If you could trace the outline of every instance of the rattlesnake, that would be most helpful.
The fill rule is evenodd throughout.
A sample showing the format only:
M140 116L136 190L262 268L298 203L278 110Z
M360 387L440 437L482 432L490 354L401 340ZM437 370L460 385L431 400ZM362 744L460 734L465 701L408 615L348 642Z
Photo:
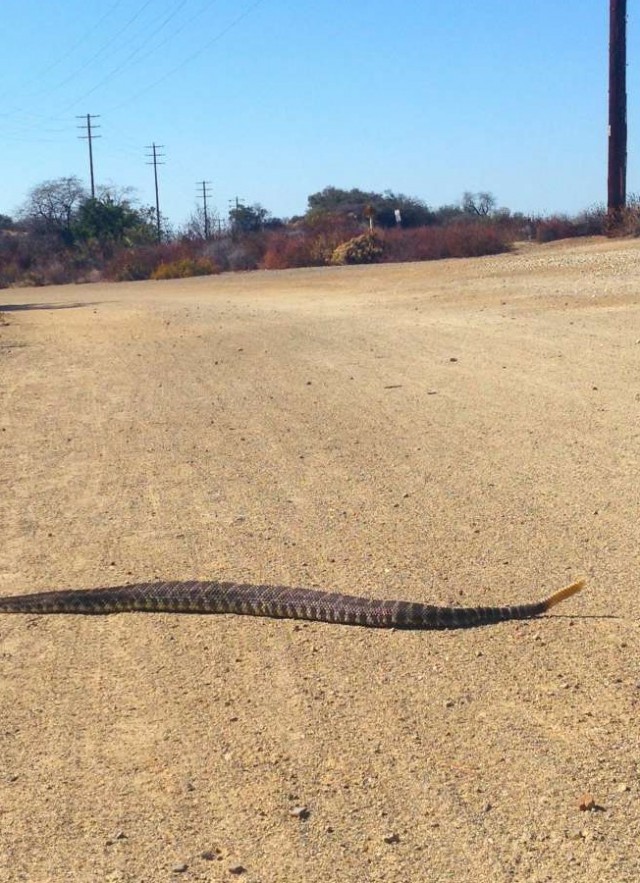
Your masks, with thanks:
M137 611L202 614L223 613L317 621L377 628L420 629L441 629L464 628L539 616L583 588L583 579L556 592L544 600L530 604L502 607L442 607L398 600L388 601L307 589L294 589L280 586L256 585L211 581L154 582L85 590L66 590L29 594L0 598L0 613L43 614L106 614Z

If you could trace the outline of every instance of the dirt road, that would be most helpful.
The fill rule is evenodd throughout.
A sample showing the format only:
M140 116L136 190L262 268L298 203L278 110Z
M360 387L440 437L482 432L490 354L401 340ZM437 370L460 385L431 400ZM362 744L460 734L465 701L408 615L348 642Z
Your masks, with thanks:
M462 632L407 633L225 616L1 617L0 622L0 883L215 881L339 883L438 881L635 881L640 878L640 481L640 242L590 242L526 248L512 255L456 262L227 275L183 281L0 291L0 309L10 324L0 328L1 593L113 585L152 578L215 578L309 586L443 604L504 604L532 601L583 575L589 587L545 619ZM593 795L594 810L578 808L583 794Z

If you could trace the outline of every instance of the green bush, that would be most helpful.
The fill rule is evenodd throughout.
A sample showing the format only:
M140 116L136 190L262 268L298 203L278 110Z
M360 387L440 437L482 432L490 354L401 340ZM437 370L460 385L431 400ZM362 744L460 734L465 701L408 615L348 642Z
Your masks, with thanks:
M336 247L332 253L330 262L335 265L356 264L362 264L373 263L380 260L383 253L383 249L382 245L374 233L369 232L353 238Z

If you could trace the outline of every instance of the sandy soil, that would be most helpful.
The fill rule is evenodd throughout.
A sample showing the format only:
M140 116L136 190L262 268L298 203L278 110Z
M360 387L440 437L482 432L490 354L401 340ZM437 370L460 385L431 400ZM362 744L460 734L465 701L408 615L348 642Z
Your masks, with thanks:
M229 275L174 282L0 291L0 308L10 324L0 328L1 593L116 584L153 578L221 578L308 586L446 604L501 604L530 601L584 575L589 587L548 618L470 631L406 633L224 616L3 617L0 621L0 881L246 881L250 883L401 881L635 881L640 878L640 541L640 242L588 242L524 248L514 255L457 262ZM594 810L578 808L584 793L593 794Z

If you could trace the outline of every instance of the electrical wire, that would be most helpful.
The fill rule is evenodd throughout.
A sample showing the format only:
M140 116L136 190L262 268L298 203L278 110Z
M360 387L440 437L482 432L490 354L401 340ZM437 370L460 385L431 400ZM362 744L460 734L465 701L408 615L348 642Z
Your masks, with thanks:
M208 2L189 18L184 21L183 24L173 29L170 35L169 35L154 46L137 60L136 65L145 60L155 53L166 44L174 40L176 36L180 34L187 27L220 0L211 0Z
M169 71L146 87L124 101L116 105L111 106L108 110L113 111L118 110L143 96L156 87L161 84L181 70L192 61L200 56L213 45L218 42L262 4L266 0L256 0L238 16L234 19L224 28L197 50L188 56L181 62Z
M126 69L141 63L171 41L191 24L214 6L220 0L208 0L180 24L172 29L171 33L140 56L141 51L152 42L155 37L171 23L187 4L188 0L179 0L141 44L107 75L89 90L61 109L58 113L66 113ZM27 113L32 119L18 122L18 137L36 128L43 129L43 123L52 122L63 122L68 125L68 121L51 115L37 114L14 107L12 111L0 112L0 118L9 118L18 113ZM56 89L65 85L79 73L96 60L144 11L153 0L147 0L110 39L99 48L90 60L83 64L67 77L51 88ZM118 0L108 11L113 11L122 0ZM124 45L130 44L136 37L132 37ZM107 13L99 20L103 21ZM98 26L94 25L93 30Z
M85 62L78 68L73 71L65 78L52 88L56 89L60 88L77 78L77 75L83 71L88 67L94 64L97 59L131 26L155 0L146 0L135 14L105 43Z
M63 113L72 108L95 92L128 67L131 67L130 63L153 38L168 25L171 20L175 17L186 4L189 0L181 0L176 5L173 10L148 36L146 40L135 49L118 65L101 80L89 90L62 109ZM151 51L151 53L155 52L158 47L154 47Z
M28 97L50 93L51 89L56 90L66 85L96 61L142 14L151 4L154 0L146 0L128 20L86 61L65 78L52 86L32 93ZM186 4L189 0L180 0L173 7L171 12L167 15L140 46L135 50L119 65L93 89L59 111L59 113L65 113L107 81L114 75L126 66L128 61L137 54L162 30L170 23ZM43 122L64 121L57 117L29 112L33 122L18 123L23 134L36 127L41 128ZM123 0L117 0L93 27L88 32L95 30L98 26ZM10 118L18 113L26 113L22 109L14 106L13 110L0 113L0 118ZM217 1L213 0L201 8L191 19L195 18ZM136 39L135 35L119 47L126 46ZM72 50L64 54L67 58ZM172 38L168 37L163 43Z
M89 37L106 21L121 4L124 0L116 0L100 18L90 27L61 55L43 69L38 72L34 77L25 84L27 86L43 78L62 63L67 60L79 46L86 42Z

